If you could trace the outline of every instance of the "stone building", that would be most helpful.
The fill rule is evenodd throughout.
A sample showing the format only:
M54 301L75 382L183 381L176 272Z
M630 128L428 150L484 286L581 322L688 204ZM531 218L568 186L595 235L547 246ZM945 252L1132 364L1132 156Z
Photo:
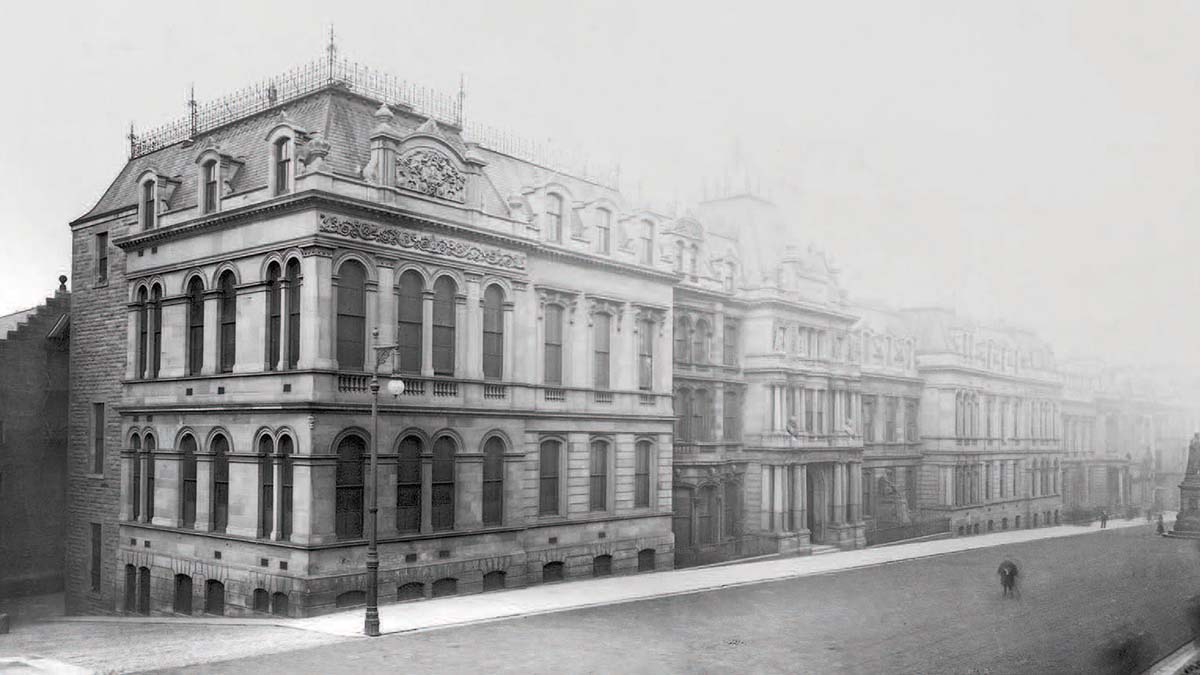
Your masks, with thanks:
M63 276L56 294L38 306L0 317L0 598L61 591L63 587L67 440L66 417L69 378L70 298Z
M196 118L134 140L130 160L95 207L72 224L76 278L71 419L71 531L67 562L70 611L308 615L363 602L367 463L373 443L379 451L380 599L385 602L667 568L672 565L671 498L672 453L671 320L675 274L656 243L666 225L659 214L634 209L611 187L519 158L501 143L465 141L455 102L424 98L415 106L409 92L336 60L314 65L315 76L283 79L233 98L234 106L201 108ZM384 384L377 428L372 425L369 383L378 345L400 345L378 363ZM404 382L403 394L386 394L393 380Z
M1061 521L1061 434L1062 381L1049 346L1029 332L1009 327L979 324L946 309L917 309L904 312L916 341L916 366L924 385L920 408L923 451L919 497L923 518L948 518L955 534L964 534L1036 526Z

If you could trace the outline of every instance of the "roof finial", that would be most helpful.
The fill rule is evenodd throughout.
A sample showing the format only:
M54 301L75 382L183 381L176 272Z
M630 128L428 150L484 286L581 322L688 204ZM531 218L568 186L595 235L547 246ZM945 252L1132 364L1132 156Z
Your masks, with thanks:
M334 24L331 22L329 30L329 40L327 48L328 80L331 84L334 78L334 65L337 49L335 39Z
M131 120L129 127L128 139L130 143L130 156L131 160L134 156L134 153L136 138L134 131L134 124Z
M465 75L460 72L460 85L458 95L458 100L457 121L460 128L463 126L464 114L463 112L465 96Z
M64 275L61 275L57 278L60 284L59 288L59 292L66 292L66 284L68 277Z
M197 104L194 93L194 81L190 86L188 104L189 108L190 128L190 138L194 139L197 134L198 119Z

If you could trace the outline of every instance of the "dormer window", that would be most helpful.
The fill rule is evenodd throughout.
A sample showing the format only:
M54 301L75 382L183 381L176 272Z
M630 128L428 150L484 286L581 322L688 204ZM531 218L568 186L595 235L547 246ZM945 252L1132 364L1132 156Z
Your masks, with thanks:
M216 211L218 207L218 165L216 160L211 160L202 165L202 213L207 214L212 213Z
M606 209L598 209L597 213L596 234L597 253L608 255L611 250L611 221L612 215L610 211Z
M141 221L144 229L150 229L154 228L156 224L157 208L156 204L157 184L155 179L152 177L147 179L142 183L141 192Z
M274 164L275 172L274 192L276 196L289 193L291 189L292 156L293 150L291 137L284 137L274 143Z
M654 224L647 219L642 222L642 236L639 249L639 263L646 265L653 265L654 235Z
M556 194L549 194L547 197L547 203L546 210L547 220L546 237L549 242L561 243L562 239L563 219L563 201L562 197Z

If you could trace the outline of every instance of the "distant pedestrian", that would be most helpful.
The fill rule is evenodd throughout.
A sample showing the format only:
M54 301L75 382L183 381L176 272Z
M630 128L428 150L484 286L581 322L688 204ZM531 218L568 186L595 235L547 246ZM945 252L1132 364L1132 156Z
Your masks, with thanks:
M1157 518L1156 531L1158 535L1165 535L1165 530L1164 523L1162 514L1159 514Z
M1108 515L1106 511L1102 510L1100 514L1100 525L1101 529L1107 528L1106 527L1108 519Z
M998 572L1002 586L1002 597L1016 597L1016 582L1018 574L1018 568L1012 561L1006 560L999 565Z

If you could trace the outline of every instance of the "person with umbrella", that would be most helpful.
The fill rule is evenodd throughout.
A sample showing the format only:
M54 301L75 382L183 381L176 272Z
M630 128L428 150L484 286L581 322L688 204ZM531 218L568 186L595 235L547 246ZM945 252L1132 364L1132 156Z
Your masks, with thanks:
M1010 560L1004 560L1000 565L998 569L1002 586L1002 597L1016 597L1016 581L1018 574L1018 569L1015 563Z

